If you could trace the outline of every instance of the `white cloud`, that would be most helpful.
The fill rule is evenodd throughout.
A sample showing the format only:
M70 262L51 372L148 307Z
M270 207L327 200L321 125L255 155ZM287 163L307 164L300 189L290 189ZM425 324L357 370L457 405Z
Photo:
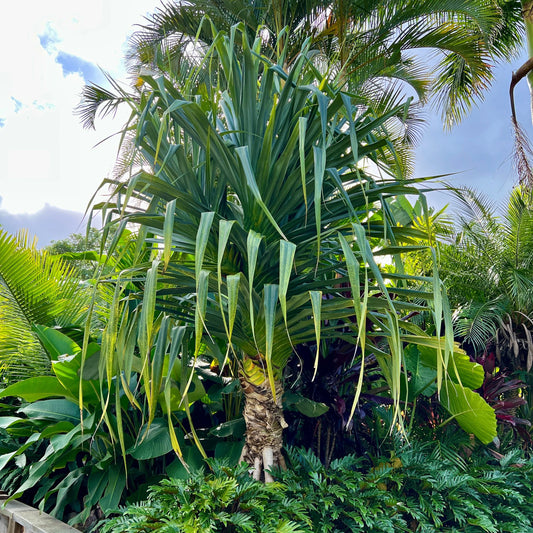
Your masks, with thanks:
M122 62L124 55L124 44L135 23L142 23L144 14L153 10L160 3L155 0L94 0L90 2L73 2L69 0L31 1L11 3L3 9L3 30L0 34L0 47L5 51L0 66L0 157L4 163L0 178L1 209L12 213L35 212L48 204L64 209L83 211L101 181L112 168L116 153L116 140L94 148L97 143L121 127L120 119L100 122L96 132L83 130L78 117L72 113L77 104L84 82L81 74L75 72L64 75L63 66L57 62L59 52L80 58L80 63L91 63L98 65L118 79L125 78ZM48 36L48 49L42 47L39 36ZM23 32L19 21L23 21Z

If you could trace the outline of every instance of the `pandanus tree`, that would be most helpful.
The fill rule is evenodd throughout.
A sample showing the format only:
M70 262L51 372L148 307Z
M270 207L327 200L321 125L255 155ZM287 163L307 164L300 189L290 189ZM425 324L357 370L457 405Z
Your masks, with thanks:
M126 305L120 287L101 345L109 375L133 357L135 342L116 343L136 329L144 387L152 406L161 393L166 410L171 411L170 394L164 376L181 357L181 370L194 368L201 358L218 353L218 367L236 370L245 400L246 439L242 455L258 476L272 465L282 464L283 398L283 370L300 345L311 342L316 347L315 366L322 364L321 343L330 338L345 338L363 363L370 352L378 360L394 400L395 416L399 420L404 342L419 343L432 349L440 386L455 348L438 278L413 278L401 272L402 254L409 251L414 238L423 238L423 232L397 225L388 206L390 197L418 193L415 183L390 174L379 154L391 148L386 122L405 107L380 116L354 103L353 97L330 86L314 67L308 40L288 72L261 54L261 33L250 43L242 23L226 33L213 31L213 43L204 56L204 62L216 61L221 89L197 85L193 71L189 83L179 88L164 77L143 76L144 88L140 99L123 96L132 106L131 121L124 131L133 130L138 164L123 179L104 182L112 187L111 198L103 207L110 225L117 223L116 238L126 225L138 227L141 242L148 239L154 251L154 261L123 272L120 279L140 284L145 294L138 294L138 326L131 327L132 299ZM403 318L416 309L430 310L439 337L432 338ZM396 273L382 274L375 255L390 256L397 267ZM382 178L374 178L363 169L366 164L382 171ZM189 377L179 393L186 405ZM192 347L186 341L189 330Z

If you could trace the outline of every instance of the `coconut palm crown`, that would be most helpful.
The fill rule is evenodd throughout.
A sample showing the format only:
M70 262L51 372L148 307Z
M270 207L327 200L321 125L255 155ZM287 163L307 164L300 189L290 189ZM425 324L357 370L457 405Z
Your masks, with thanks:
M214 22L218 29L228 31L232 25L242 21L249 40L253 40L255 33L262 27L262 51L274 61L290 66L298 55L305 40L311 38L313 46L330 69L329 75L358 95L360 102L397 101L406 94L399 87L406 84L422 103L432 94L443 114L446 124L451 125L462 118L475 100L480 98L492 79L494 62L512 57L521 50L524 23L520 1L484 0L340 0L326 1L316 0L252 1L196 0L188 2L165 1L132 36L129 60L132 71L136 77L141 68L151 68L172 77L196 60L192 44L200 42L209 45L213 40L209 28L197 25L204 16ZM422 50L433 51L431 63L429 54L419 55Z

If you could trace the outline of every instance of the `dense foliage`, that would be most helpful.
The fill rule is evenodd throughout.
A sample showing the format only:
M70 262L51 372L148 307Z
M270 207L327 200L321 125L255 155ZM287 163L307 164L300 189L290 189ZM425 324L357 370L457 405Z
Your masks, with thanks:
M99 208L105 220L102 244L76 236L51 248L64 259L37 252L21 240L0 232L0 317L7 323L0 332L0 362L18 361L4 372L0 425L0 486L70 523L88 525L119 506L136 501L104 526L105 531L263 532L530 531L533 465L515 455L503 456L474 446L475 438L487 445L496 438L496 418L516 424L515 408L523 402L523 383L498 373L485 352L474 362L454 342L450 309L437 272L430 217L417 180L406 178L401 148L411 142L410 106L393 84L376 83L376 79L395 78L411 84L422 101L431 83L403 51L428 46L445 52L435 87L449 104L449 119L457 119L472 98L465 90L489 81L488 53L506 56L518 37L500 22L517 18L516 2L405 2L372 2L329 13L345 3L293 3L302 13L270 6L262 15L275 29L223 20L223 32L215 31L213 18L195 22L201 42L192 43L188 34L173 48L163 9L136 42L135 59L159 71L142 71L131 93L111 81L119 96L97 87L87 89L81 111L92 126L98 108L105 113L126 102L132 113L122 132L125 172L103 182L112 192ZM503 252L485 276L504 311L488 329L493 333L513 322L523 327L528 343L527 370L533 360L529 311L522 304L530 299L529 201L517 191L511 206L526 215L486 240L484 221L466 224L455 250ZM443 442L441 428L458 425L473 437L450 448ZM469 299L456 316L461 327L479 285L453 288ZM67 267L63 260L91 261L82 277ZM406 258L415 252L424 271L406 271ZM287 441L316 451L282 450L282 432ZM274 15L291 16L292 35ZM174 72L176 53L189 62ZM308 22L318 13L325 17L323 26ZM405 197L410 194L420 198L413 209ZM464 254L472 274L477 260ZM148 56L146 42L156 46Z
M151 489L148 500L121 510L121 516L110 520L102 530L106 532L147 532L155 530L163 532L253 532L257 531L310 532L436 532L485 532L518 531L526 533L532 530L533 463L524 460L515 452L497 459L483 452L471 455L467 447L461 454L439 442L428 442L423 444L403 445L387 460L376 458L377 464L373 465L365 457L347 456L325 468L313 454L295 449L288 450L288 471L275 471L276 483L265 485L252 481L242 466L234 469L217 462L210 462L211 470L197 472L187 479L170 479Z

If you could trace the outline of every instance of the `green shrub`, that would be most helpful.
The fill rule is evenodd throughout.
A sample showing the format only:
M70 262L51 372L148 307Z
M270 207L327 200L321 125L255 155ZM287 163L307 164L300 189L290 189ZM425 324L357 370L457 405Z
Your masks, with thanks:
M326 469L313 453L295 449L288 449L288 470L275 472L276 483L266 485L251 480L244 465L233 469L214 461L210 462L211 472L197 471L187 480L166 480L151 489L148 501L123 508L120 515L106 522L102 531L108 533L161 531L168 532L297 532L335 533L354 532L380 533L385 532L467 532L533 532L533 462L521 459L518 451L508 454L498 461L482 450L465 459L443 443L437 441L405 445L386 459L381 459L372 464L368 458L350 456L334 461Z
M212 471L206 474L203 469L194 473L187 480L173 479L162 481L159 485L152 488L147 502L132 505L125 509L123 516L112 519L103 527L102 532L143 532L148 531L196 533L235 532L264 532L295 533L312 531L310 521L305 511L306 503L299 497L286 495L287 487L282 483L277 482L265 484L252 480L248 475L247 466L243 464L236 468L230 468L214 461L210 461Z

